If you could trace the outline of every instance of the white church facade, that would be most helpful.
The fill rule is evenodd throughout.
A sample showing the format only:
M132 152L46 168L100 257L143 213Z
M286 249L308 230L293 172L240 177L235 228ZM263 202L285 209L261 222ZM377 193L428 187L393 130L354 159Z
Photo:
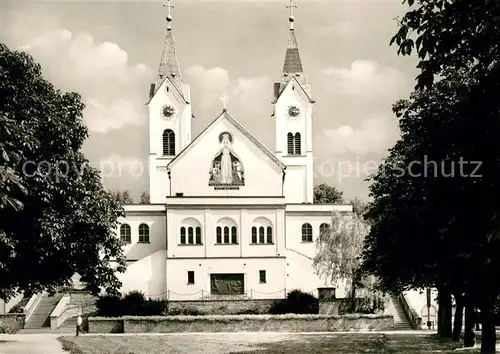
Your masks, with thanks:
M151 85L148 105L149 117L149 157L150 205L125 205L126 216L120 220L118 235L126 243L127 271L119 276L123 284L122 291L141 290L149 297L176 300L197 300L222 296L250 298L283 298L288 290L299 289L317 294L320 288L336 288L336 297L344 297L344 290L340 284L330 284L316 275L311 262L316 252L316 241L322 229L328 227L333 211L347 212L352 210L352 205L332 204L313 204L313 155L312 112L314 103L309 85L305 81L294 29L294 17L290 16L289 38L281 78L274 84L273 117L276 128L276 144L271 151L242 126L225 108L198 136L192 137L191 125L193 117L191 101L196 102L196 97L191 97L189 85L183 82L175 50L171 27L172 18L169 11L165 42L156 82Z

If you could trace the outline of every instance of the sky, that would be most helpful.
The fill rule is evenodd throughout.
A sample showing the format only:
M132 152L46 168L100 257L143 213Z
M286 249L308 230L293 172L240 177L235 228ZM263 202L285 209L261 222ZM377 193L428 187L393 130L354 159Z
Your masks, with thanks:
M148 190L147 159L149 153L147 103L150 84L155 78L163 45L166 10L162 5L163 1L65 1L51 0L27 1L3 1L0 5L0 40L12 48L28 51L42 66L44 76L61 90L80 92L85 103L84 120L91 134L83 150L93 166L101 168L105 187L114 190L129 190L137 201L141 192ZM314 100L313 124L315 184L326 182L344 192L346 199L357 197L367 201L369 183L366 179L376 168L398 137L397 121L390 108L398 99L407 98L414 85L416 59L397 55L397 48L389 46L390 39L397 29L396 17L405 13L407 6L399 1L296 1L295 30L306 79L311 85ZM229 95L228 112L271 150L275 151L275 129L272 115L273 82L280 78L288 36L288 1L214 1L192 0L188 1L174 1L172 28L183 81L191 86L191 99L194 115L192 136L195 136L220 114L222 107L220 96ZM138 169L138 161L145 167Z

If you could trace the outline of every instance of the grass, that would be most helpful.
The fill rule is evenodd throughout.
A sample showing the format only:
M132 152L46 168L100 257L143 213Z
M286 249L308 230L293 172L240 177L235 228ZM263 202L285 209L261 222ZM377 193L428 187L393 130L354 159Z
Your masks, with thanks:
M196 334L192 333L180 334L152 335L98 335L60 338L64 349L73 354L186 354L207 353L230 354L261 354L296 353L306 354L327 353L333 354L358 353L447 353L457 352L464 353L479 353L479 349L461 349L461 343L456 343L446 340L439 339L436 335L424 333L420 334L344 333L321 334L273 333L253 332L255 333L208 334Z

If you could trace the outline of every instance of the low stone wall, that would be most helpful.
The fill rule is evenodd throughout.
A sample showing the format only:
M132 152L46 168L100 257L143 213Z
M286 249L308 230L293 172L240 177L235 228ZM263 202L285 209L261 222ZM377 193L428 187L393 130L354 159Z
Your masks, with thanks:
M138 317L128 316L120 318L109 318L93 317L89 318L89 333L166 333L189 332L238 332L242 331L255 332L267 331L276 332L328 332L351 331L379 331L391 329L394 323L393 315L353 315L335 316L313 315L240 315L238 316L192 316Z
M170 315L229 315L258 314L268 314L275 300L205 300L201 301L168 301L167 314Z
M353 308L351 299L347 298L339 298L326 301L319 301L319 314L324 315L343 315L349 313L354 309L354 313L368 313L372 312L373 308L373 303L370 299L364 298L358 298L354 299L354 306Z
M124 333L124 322L123 318L116 318L94 317L88 317L88 333Z
M15 314L0 314L0 333L15 333L20 330L24 328L26 314L13 313Z

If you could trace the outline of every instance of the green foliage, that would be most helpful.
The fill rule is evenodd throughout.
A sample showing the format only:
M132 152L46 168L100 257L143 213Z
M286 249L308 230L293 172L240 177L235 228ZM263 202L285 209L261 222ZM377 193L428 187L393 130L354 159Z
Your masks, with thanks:
M436 76L445 76L449 73L465 67L470 67L471 72L482 74L489 72L491 66L500 56L500 3L496 0L480 0L476 1L462 0L408 0L409 10L402 18L398 20L399 28L389 44L396 44L400 55L411 55L415 50L419 61L417 66L421 71L417 78L417 89L430 88Z
M273 304L268 313L275 315L288 314L318 314L319 310L319 301L316 297L311 294L303 292L299 290L293 290L287 294L287 298L282 300L276 300Z
M24 313L24 309L25 307L28 303L30 299L31 298L27 297L24 296L20 301L9 310L9 313Z
M62 93L43 78L40 66L26 53L11 50L6 46L0 43L0 121L2 156L0 160L0 218L2 222L0 236L0 298L7 300L17 291L22 291L27 296L43 290L53 291L57 286L68 284L75 272L86 277L90 289L97 294L102 287L111 293L121 286L114 271L124 271L125 265L121 244L115 233L118 218L123 215L123 208L103 189L99 170L91 168L81 149L89 133L82 120L83 102L77 93ZM112 258L116 261L114 270L110 262Z
M124 205L131 204L135 203L132 196L128 190L115 190L117 191L112 191L111 193L114 199ZM141 196L141 201L142 199L142 194Z
M326 204L343 203L343 192L325 183L323 183L314 187L314 197L313 202L320 204Z
M333 284L349 279L354 283L361 262L359 258L363 248L363 242L369 230L368 224L357 213L349 213L344 215L338 212L334 212L328 229L321 233L317 241L317 251L313 261L313 266L319 276L329 281Z
M140 204L150 204L150 196L148 192L146 191L145 191L141 194L140 199Z
M96 302L97 312L98 316L107 317L118 317L122 316L121 300L122 300L120 296L114 295L102 295L98 297Z
M144 294L140 291L135 290L128 292L125 296L109 295L103 295L99 296L96 302L97 312L98 316L109 317L134 316L158 316L166 313L167 305L165 300L146 299Z

